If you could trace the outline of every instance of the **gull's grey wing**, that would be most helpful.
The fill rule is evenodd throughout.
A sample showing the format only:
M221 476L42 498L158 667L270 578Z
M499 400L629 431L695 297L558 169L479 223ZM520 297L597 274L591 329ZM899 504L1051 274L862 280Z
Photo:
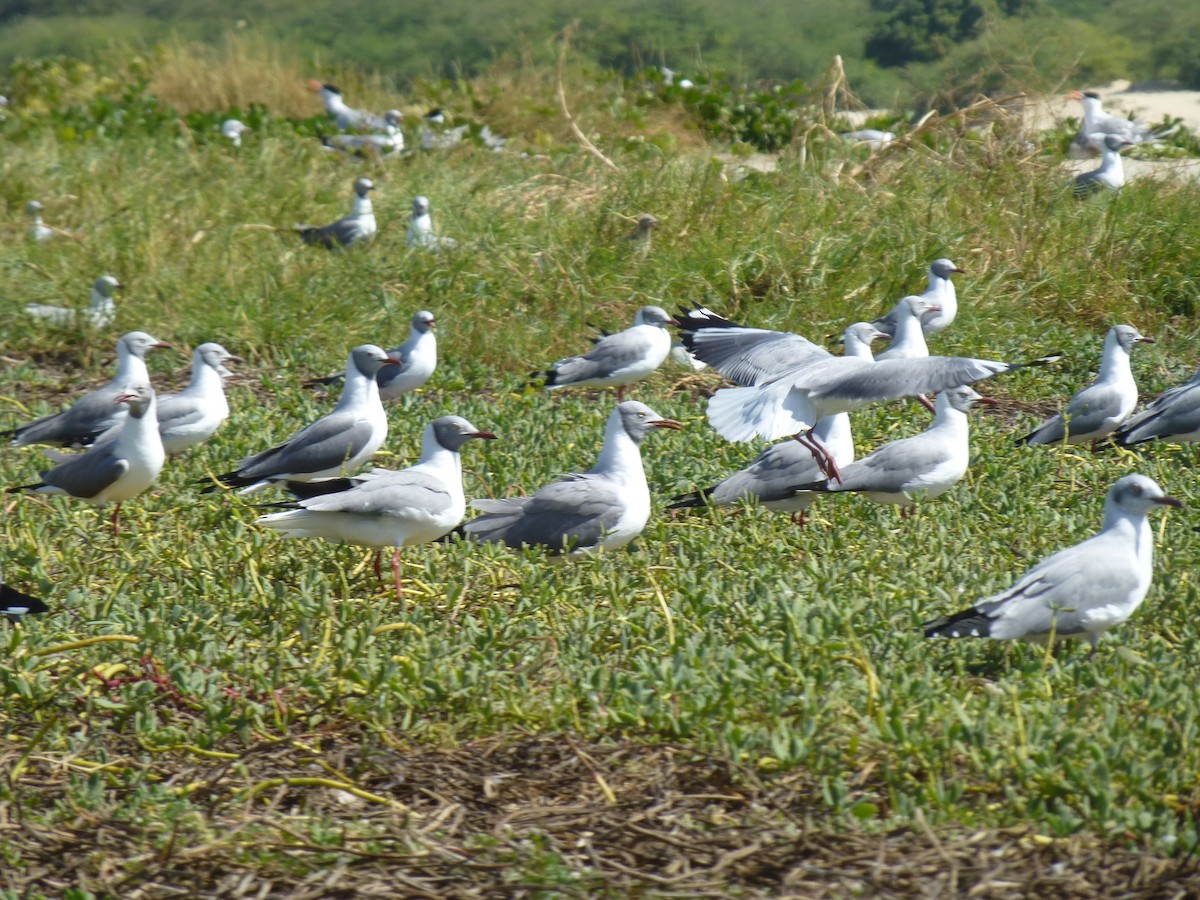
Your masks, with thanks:
M554 384L570 384L588 380L608 377L644 358L652 343L643 331L620 331L601 338L586 355L561 359L551 366Z
M762 502L783 501L796 495L795 486L823 480L824 476L811 450L797 441L789 439L765 449L748 467L727 477L712 488L711 495L716 503L731 503L740 498L754 496Z
M780 379L790 379L795 387L807 391L811 398L861 403L905 397L967 385L1011 369L1011 364L987 360L958 357L933 357L874 361L865 359L839 357L802 364Z
M832 358L831 353L798 334L737 326L717 328L708 328L683 334L683 345L696 357L736 384L746 386L756 385L772 379L800 363L811 359Z
M1044 421L1023 440L1030 444L1054 444L1060 442L1068 435L1085 435L1100 430L1105 420L1119 413L1121 398L1119 392L1108 385L1093 385L1075 394L1068 403L1066 410Z
M238 477L244 479L261 479L287 474L299 474L335 468L364 449L374 433L371 423L352 414L331 413L306 427L285 443L243 460L237 470Z
M829 487L830 491L901 493L916 479L936 466L946 458L946 452L937 441L924 439L926 435L922 434L886 444L864 458L841 469L842 479L841 484L830 482Z
M1186 437L1190 439L1200 431L1200 382L1193 381L1166 391L1140 412L1129 419L1120 427L1114 436L1118 443L1130 445L1161 438L1165 439Z
M118 388L105 387L85 395L69 408L60 413L44 417L13 431L15 445L21 445L45 443L63 446L75 444L88 444L126 416L125 408L113 402L120 393Z
M337 512L370 515L402 516L410 510L430 515L437 515L449 509L452 501L449 491L441 480L426 473L406 470L377 476L360 482L351 490L316 496L301 502L304 509L321 512Z
M197 398L178 395L169 395L164 397L160 396L157 403L157 412L160 432L166 432L173 428L184 427L195 423L204 418L204 410Z
M306 243L319 245L332 249L348 246L358 238L360 231L360 225L354 217L346 217L323 227L305 226L297 226L301 236Z
M130 467L128 461L114 455L115 441L110 441L42 473L43 482L78 498L93 498L118 480Z
M485 513L462 526L469 537L487 542L500 542L512 547L541 546L557 551L588 548L599 544L605 533L615 527L624 508L624 502L618 487L606 479L582 475L572 476L546 486L530 497L498 500L476 500L471 504Z

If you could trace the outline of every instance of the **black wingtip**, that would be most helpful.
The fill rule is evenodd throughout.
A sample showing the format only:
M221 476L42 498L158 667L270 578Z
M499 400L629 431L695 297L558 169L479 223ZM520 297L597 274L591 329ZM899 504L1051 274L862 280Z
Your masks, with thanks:
M432 543L441 543L443 544L452 543L458 540L466 541L468 538L464 523L443 535L433 540Z
M39 614L48 612L50 607L40 599L5 585L0 585L0 614L7 616L14 621L27 614Z
M310 482L296 481L283 481L283 486L287 491L300 500L304 500L320 496L347 491L362 483L362 479L350 477L322 479Z
M940 617L922 624L923 637L928 638L963 638L972 637L985 638L990 636L991 621L983 614L973 608L952 615Z
M706 506L715 488L709 487L704 489L678 495L672 498L666 509L692 509Z
M242 477L236 471L198 480L194 483L204 485L200 493L206 494L213 493L220 489L232 489L244 487L256 483L259 479Z

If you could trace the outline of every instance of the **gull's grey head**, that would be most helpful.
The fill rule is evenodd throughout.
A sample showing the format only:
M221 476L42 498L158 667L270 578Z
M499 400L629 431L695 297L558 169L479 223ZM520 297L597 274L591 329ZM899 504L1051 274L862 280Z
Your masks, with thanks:
M411 328L419 333L423 334L435 328L436 324L435 317L433 313L427 310L420 310L414 314L411 320Z
M635 325L654 325L660 327L675 324L675 320L662 308L657 306L645 306L640 309L635 317Z
M1110 333L1118 344L1128 353L1134 344L1139 343L1156 343L1154 339L1141 335L1136 328L1131 325L1125 324L1115 326L1111 329Z
M924 313L930 311L939 311L942 307L930 303L920 296L916 295L909 295L904 297L898 305L902 312L906 307L914 317L919 317Z
M129 385L124 392L115 398L115 403L126 403L129 407L129 415L136 420L142 418L153 404L155 397L155 392L149 384L144 382L136 382Z
M357 196L365 198L370 191L374 190L375 186L371 179L364 177L359 177L354 183L354 190Z
M173 345L159 340L145 332L137 331L127 333L118 340L118 353L122 347L128 352L142 359L150 349L173 349Z
M444 448L456 452L468 441L472 439L494 440L497 436L491 432L479 430L463 417L451 415L439 418L432 422L430 426L438 443Z
M645 404L638 401L628 400L619 404L613 414L618 417L624 430L635 443L640 444L647 434L658 428L665 428L677 430L682 427L680 423L674 420L661 417Z
M385 112L384 117L385 122L389 125L396 127L400 125L404 117L402 112L396 109L390 109Z
M103 275L94 282L93 289L96 293L106 298L112 298L114 291L124 287L116 278L110 275Z
M660 224L656 217L651 214L646 213L641 215L637 220L637 224L639 231L646 232L657 228Z
M203 365L207 365L224 378L234 374L225 367L225 362L242 363L244 359L230 353L218 343L208 342L197 346L195 353Z
M934 260L930 267L930 273L939 278L948 279L951 274L963 274L965 271L948 258L939 258Z
M1106 506L1110 505L1123 512L1131 514L1143 514L1158 506L1170 506L1183 509L1183 503L1175 497L1167 495L1157 483L1148 477L1138 474L1130 474L1119 479L1109 490L1106 501Z
M859 322L851 325L843 332L842 342L845 346L848 355L854 355L854 351L861 351L864 347L869 352L870 346L875 340L890 339L891 336L867 322Z
M430 212L430 203L428 197L421 195L414 198L412 202L412 213L414 217L425 215Z
M360 345L351 350L349 362L351 366L365 377L373 379L380 368L386 365L399 365L396 361L389 358L381 348L375 345Z
M37 200L30 200L27 204L25 210L27 215L34 216L40 214L43 210L43 205Z
M968 413L975 404L994 405L998 402L993 398L981 395L969 386L964 385L942 391L938 397L939 404L946 403L952 408L964 413Z

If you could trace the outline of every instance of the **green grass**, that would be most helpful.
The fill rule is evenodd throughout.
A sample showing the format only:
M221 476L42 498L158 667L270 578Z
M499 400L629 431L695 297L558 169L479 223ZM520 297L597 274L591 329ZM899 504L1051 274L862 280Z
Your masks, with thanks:
M1091 377L1106 326L1128 320L1161 343L1135 351L1134 369L1146 394L1190 376L1199 347L1194 322L1200 291L1200 194L1192 183L1141 180L1088 204L1069 201L1053 155L1029 158L1019 144L935 137L938 154L897 153L858 182L785 153L778 173L730 179L708 155L596 137L622 170L611 173L574 146L552 142L529 159L474 150L416 156L377 169L327 156L283 119L269 120L237 153L206 132L187 142L168 121L117 137L68 140L36 121L20 123L0 162L0 214L11 226L0 252L6 299L0 307L0 423L23 421L108 378L116 335L137 328L186 348L213 339L249 360L230 392L234 416L209 444L168 465L152 493L127 504L119 540L94 509L60 498L3 497L1 561L10 584L42 594L55 612L17 628L0 625L0 755L11 760L0 801L46 829L103 819L130 822L140 853L168 853L177 833L286 869L253 828L221 840L227 822L280 799L250 777L220 794L218 775L186 775L209 750L234 756L220 771L242 772L260 747L290 740L350 748L362 788L391 796L370 754L379 747L450 748L563 732L594 743L671 744L685 756L720 760L744 786L802 774L812 786L809 822L831 831L901 831L919 821L948 830L1026 826L1045 838L1078 835L1167 855L1195 848L1199 723L1196 537L1189 511L1156 520L1155 584L1142 610L1104 640L1095 659L1019 646L921 640L918 623L1001 589L1033 561L1095 532L1106 487L1124 472L1142 471L1194 506L1193 449L1162 446L1137 454L1014 448L1011 435ZM632 550L557 565L541 555L451 544L406 551L407 603L373 578L363 550L280 538L253 526L258 510L238 497L200 494L193 482L292 432L331 405L300 380L338 368L354 343L399 344L413 310L428 307L439 317L440 368L428 388L393 405L383 465L404 465L430 418L457 412L502 440L464 452L468 497L527 492L559 474L591 466L613 398L593 393L544 394L525 386L526 373L587 346L588 324L623 328L641 303L705 303L739 321L823 337L921 287L929 260L944 254L962 264L960 317L936 350L1013 360L1061 349L1063 364L990 382L983 389L1017 404L973 418L973 466L962 484L911 521L855 498L829 498L805 531L764 510L654 518ZM643 450L655 501L708 483L752 458L759 447L727 445L706 426L700 388L720 381L666 369L638 388L637 396L687 428L649 438ZM365 170L377 181L378 240L358 253L331 254L300 246L286 227L344 215L351 181ZM82 303L92 279L108 271L127 283L115 328L92 336L28 321L24 302ZM434 255L404 249L404 218L415 194L429 195L440 231L460 238L459 252ZM305 808L303 833L372 836L368 825L296 785L284 806ZM895 403L854 417L859 450L920 430L923 412ZM584 872L552 843L513 862L525 877L567 883ZM27 244L20 223L24 201L36 196L75 240ZM0 484L27 484L46 463L35 449L0 453ZM631 257L618 239L643 210L663 221L650 254ZM575 109L584 126L610 115L620 87L600 86ZM149 361L159 386L181 383L186 358L159 351Z

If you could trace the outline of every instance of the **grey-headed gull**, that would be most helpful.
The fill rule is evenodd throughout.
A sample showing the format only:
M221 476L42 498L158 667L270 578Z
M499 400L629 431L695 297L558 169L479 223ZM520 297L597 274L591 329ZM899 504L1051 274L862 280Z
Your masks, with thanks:
M432 375L437 365L437 341L435 331L436 321L432 312L420 310L411 318L409 338L398 347L388 351L388 356L397 362L397 366L387 366L380 369L376 376L381 399L385 401L393 400L424 385ZM342 381L343 373L309 381L306 385L331 384Z
M1079 131L1071 144L1070 151L1073 156L1085 156L1103 152L1105 148L1105 137L1110 135L1130 144L1154 142L1168 135L1173 129L1169 128L1157 133L1150 126L1138 121L1111 115L1104 111L1101 96L1093 91L1080 92L1076 90L1069 92L1068 96L1082 103L1083 115Z
M2 573L0 573L0 616L5 616L12 622L16 623L24 616L30 614L41 614L49 611L49 606L40 599L11 587L4 583Z
M434 231L431 214L430 200L421 194L412 200L412 211L409 225L406 232L406 246L429 250L454 249L459 242L451 237L438 235Z
M650 515L650 497L639 446L648 433L660 428L679 429L680 423L662 417L639 401L623 401L608 418L602 450L595 466L585 474L569 474L526 497L474 500L471 505L485 513L463 525L461 531L470 540L502 543L510 547L539 546L556 553L579 553L598 549L613 550L626 546L642 532Z
M379 132L384 130L387 126L385 119L368 112L352 108L345 103L341 90L334 85L311 80L308 82L310 90L320 96L328 114L333 118L338 128L343 131L356 131Z
M30 221L30 235L36 241L44 241L52 239L58 235L57 230L44 224L42 216L43 206L39 200L30 200L26 206L26 213Z
M174 456L209 439L230 414L224 388L224 379L232 375L224 364L244 362L241 358L228 352L219 343L207 342L195 348L192 359L192 372L189 386L177 394L159 396L157 406L160 435L168 455Z
M404 115L399 110L391 109L384 114L385 127L378 133L368 134L340 134L322 138L323 145L331 150L354 155L386 157L400 154L404 149L404 136L401 127Z
M1024 574L1011 588L980 601L970 609L923 624L924 637L977 637L1039 641L1073 639L1088 640L1094 652L1102 633L1127 620L1144 600L1152 581L1153 537L1146 513L1160 506L1183 507L1179 500L1166 494L1156 482L1138 473L1121 477L1108 491L1101 532L1082 543L1055 553Z
M968 385L942 390L937 399L935 417L929 428L919 434L885 444L861 460L841 467L841 481L828 480L815 484L792 486L801 490L859 493L876 502L901 506L901 517L906 517L918 501L937 498L956 485L967 471L970 456L968 413L976 403L995 404L994 399L980 395Z
M671 349L671 337L665 326L676 323L660 306L646 306L639 309L631 328L601 337L587 354L558 360L546 371L532 376L545 378L544 389L552 390L570 386L617 386L619 402L624 397L624 386L647 377L663 363Z
M144 332L128 332L117 341L118 362L116 376L106 385L85 395L63 412L42 418L9 431L0 432L0 437L12 437L13 446L47 444L59 446L83 446L91 443L127 415L125 408L116 404L115 397L127 392L131 384L149 381L149 374L144 361L145 354L154 348L171 348L170 344L163 342Z
M1138 392L1129 361L1131 348L1138 343L1154 343L1154 339L1143 336L1132 325L1118 325L1109 330L1105 338L1099 375L1094 383L1076 393L1069 401L1064 411L1046 420L1031 432L1017 439L1017 444L1044 445L1065 442L1071 444L1100 441L1113 433L1132 412L1137 403Z
M937 258L931 264L928 271L928 281L926 289L920 296L929 304L929 309L921 315L923 332L927 337L938 333L950 325L956 319L958 306L956 290L951 278L952 274L962 274L966 271L947 258ZM906 302L902 299L888 314L872 323L878 328L888 334L893 334L901 303Z
M242 135L252 129L239 120L235 119L226 119L222 124L220 128L222 136L229 140L232 146L241 148L242 143Z
M1100 166L1096 169L1081 173L1074 178L1072 184L1073 195L1079 200L1106 189L1118 190L1126 183L1120 150L1133 144L1113 135L1106 135L1103 139L1103 156Z
M1113 434L1114 443L1127 447L1155 440L1174 442L1191 442L1200 441L1200 368L1190 381L1165 391L1138 413L1127 419Z
M496 439L493 433L480 430L460 416L446 416L433 421L423 432L421 457L417 465L398 471L376 469L354 483L349 489L320 495L283 505L288 510L260 517L259 524L283 533L287 537L312 537L373 547L393 547L393 570L397 595L401 595L400 548L440 538L461 522L466 510L459 450L471 439Z
M378 347L373 345L361 345L350 351L342 394L334 410L306 427L284 443L243 459L235 470L216 478L221 486L240 489L241 494L254 492L275 482L291 480L304 482L345 473L366 462L379 448L387 437L388 423L379 395L376 374L381 366L397 364ZM205 492L215 489L210 485Z
M32 316L55 324L73 325L79 317L92 328L102 328L111 325L116 317L114 292L124 287L113 275L103 275L95 281L92 287L88 308L80 312L75 309L41 304L30 304L25 307L26 312Z
M646 213L639 216L632 231L626 236L625 240L644 252L648 251L652 240L653 233L660 225L659 220L651 214Z
M668 508L697 508L706 504L729 505L752 497L767 509L791 512L793 522L802 526L815 495L795 490L797 485L815 482L825 477L817 458L807 444L790 439L768 447L748 466L709 488L675 497ZM855 453L848 413L839 413L818 420L810 434L839 468L853 462ZM846 356L871 358L871 342L887 336L867 322L850 325L843 337Z
M360 177L354 183L354 195L351 211L349 215L326 226L298 225L292 227L307 244L318 245L331 249L343 248L371 240L377 231L377 227L369 192L376 188L370 178Z
M893 312L893 321L894 328L891 344L875 356L876 360L895 359L911 359L928 357L929 353L922 324L922 316L927 312L936 312L941 308L931 304L920 295L910 295L900 300Z
M111 519L115 534L118 530L118 516L121 503L140 494L152 484L162 469L166 456L158 429L154 392L148 383L133 383L112 402L128 405L128 416L112 437L98 442L82 454L66 458L56 466L41 473L41 482L9 489L13 491L30 491L55 494L65 494L101 506L111 501L117 502Z

